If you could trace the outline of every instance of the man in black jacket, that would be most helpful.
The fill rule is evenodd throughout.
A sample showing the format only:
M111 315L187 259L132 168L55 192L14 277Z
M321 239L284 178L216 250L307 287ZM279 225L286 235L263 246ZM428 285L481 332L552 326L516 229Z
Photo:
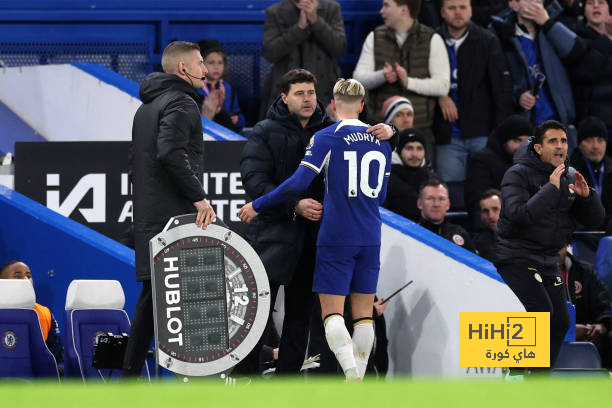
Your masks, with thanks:
M175 41L167 46L162 56L163 73L151 73L143 82L140 88L140 97L143 103L134 116L130 157L130 172L133 184L136 269L137 280L144 282L135 308L130 335L124 359L124 375L137 375L141 372L154 331L150 264L149 257L149 240L161 231L171 216L197 211L196 224L205 229L215 218L214 211L206 199L202 184L203 136L197 90L203 86L203 77L207 72L197 44Z
M445 41L451 69L451 86L448 95L439 97L434 122L434 131L436 135L436 169L441 178L447 182L460 182L465 180L466 163L469 156L483 148L492 129L513 111L511 80L498 39L485 29L471 22L472 10L469 0L443 0L441 14L444 22L438 31Z
M490 134L485 148L471 156L468 160L466 181L464 185L466 206L470 216L472 227L476 230L480 222L480 215L479 200L484 191L488 189L500 189L503 176L513 163L513 157L520 144L529 136L533 135L533 126L529 120L519 115L512 115L507 118Z
M606 211L606 218L604 223L601 227L604 229L612 227L612 158L606 155L607 145L607 131L605 123L601 119L594 117L587 117L580 124L578 131L578 147L571 156L571 165L584 174L588 184L595 190L600 197L603 205Z
M506 173L502 182L502 205L501 216L497 226L497 255L495 263L500 274L524 306L527 312L550 312L550 365L554 365L569 325L569 320L562 277L557 264L559 249L568 241L578 222L588 227L600 225L604 216L604 210L598 195L589 188L583 176L578 172L566 171L567 143L567 133L564 125L555 121L546 121L536 128L534 136L523 143L515 155L515 164Z
M447 185L441 180L436 178L432 178L427 181L421 186L417 202L417 206L422 214L418 224L432 232L470 251L474 252L475 248L470 235L461 226L448 222L445 218L447 212L450 208L449 194Z
M273 305L280 285L284 285L285 311L276 372L280 374L298 374L302 365L308 340L309 320L314 299L312 289L316 242L319 224L322 216L323 180L318 176L299 200L292 201L262 212L247 228L247 238L260 257L266 269L271 286ZM281 78L281 94L268 110L267 119L256 124L241 156L241 173L243 186L249 197L253 200L273 190L290 176L297 168L314 133L334 123L325 113L324 107L318 102L315 89L317 81L313 74L303 69L292 69ZM387 139L394 133L388 125L379 124L367 130L372 134ZM239 368L243 373L255 371L253 364L246 363ZM260 347L256 347L247 360L254 361Z
M393 153L391 171L387 191L387 197L383 206L388 209L413 221L417 221L420 216L420 212L416 205L421 185L431 178L437 177L427 162L426 139L425 135L418 130L409 128L399 132L399 144Z

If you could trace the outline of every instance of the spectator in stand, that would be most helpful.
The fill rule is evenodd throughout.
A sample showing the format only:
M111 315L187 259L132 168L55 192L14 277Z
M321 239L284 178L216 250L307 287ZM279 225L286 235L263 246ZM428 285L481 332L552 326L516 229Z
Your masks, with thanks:
M371 123L378 123L383 119L381 113L383 104L389 97L399 95L408 98L413 105L414 117L414 127L420 130L427 136L427 150L433 153L434 136L431 129L436 101L436 97L446 95L449 89L450 70L447 56L442 39L434 30L418 22L415 17L419 15L422 0L383 0L380 13L385 23L368 34L353 75L368 91L367 107Z
M481 227L479 231L474 238L474 243L479 255L484 258L493 261L495 252L495 232L501 209L501 192L496 189L487 189L482 195L479 202L480 207Z
M61 337L57 322L50 310L46 307L35 302L34 309L38 316L39 321L43 337L48 348L54 356L56 361L62 372L63 354L63 349ZM28 279L33 286L32 274L29 266L22 262L14 260L6 263L0 268L0 279Z
M540 28L548 17L548 10L556 17L560 14L561 8L555 0L550 1L545 9L541 0L518 0L518 11L507 13L502 17L494 16L491 24L494 31L501 40L502 46L512 78L516 112L525 115L535 125L551 119L558 120L568 127L568 144L570 152L575 146L575 128L568 126L575 122L575 110L572 89L568 75L552 43L554 40L552 32Z
M480 221L480 210L478 201L484 191L491 188L500 189L503 176L507 169L512 166L514 154L520 145L527 137L532 135L534 130L530 121L519 115L512 115L504 120L490 135L485 148L471 156L468 161L465 188L465 198L467 210L470 214L471 223L475 229Z
M582 119L588 116L596 116L603 120L608 130L608 137L612 136L612 20L610 3L603 0L587 0L584 4L584 14L587 25L578 25L575 34L553 17L540 10L536 17L547 33L560 56L564 59L570 73L576 99L577 119Z
M587 117L580 124L578 132L578 147L571 156L571 165L582 174L583 174L589 186L593 188L600 197L606 212L606 219L602 228L604 229L612 227L612 159L606 155L607 139L607 130L604 122L598 118L594 117Z
M406 129L414 127L414 110L411 102L407 98L399 96L392 96L383 102L382 111L382 115L384 123L392 125L400 132Z
M426 155L426 140L424 135L416 129L405 129L399 133L399 141L396 149L393 153L391 171L387 192L387 196L384 207L415 222L419 220L420 212L417 206L417 200L419 196L419 189L422 184L435 176L427 162Z
M273 66L265 81L260 108L260 119L265 118L269 108L280 93L281 79L284 74L292 69L303 68L312 73L317 79L318 84L316 90L318 100L325 106L331 102L333 86L340 75L340 69L335 58L343 57L346 47L346 38L340 5L334 0L283 0L266 9L262 47L262 54Z
M203 115L208 118L238 133L243 129L245 123L245 119L240 110L237 94L232 88L229 83L223 80L227 75L227 55L220 42L215 40L202 40L198 42L204 62L208 70L204 83L204 87L198 91L205 99L203 105Z
M450 203L448 189L447 185L440 179L433 178L424 183L421 187L417 202L417 206L422 214L418 224L432 232L474 253L475 249L471 237L462 227L446 221L446 214L450 208Z
M610 353L612 353L610 333L611 321L610 314L611 302L607 288L591 264L580 260L570 254L567 247L563 247L560 251L559 264L570 298L576 309L576 341L588 341L595 344L604 362L609 366Z
M497 14L501 12L509 7L509 2L506 0L472 0L471 3L473 11L472 21L482 27L486 28L489 24L491 22L492 16Z
M443 0L441 14L444 21L438 32L445 41L451 69L449 94L438 98L438 107L434 121L434 132L436 136L436 169L441 178L447 182L460 182L465 181L467 157L484 148L491 130L512 113L512 85L499 42L493 34L471 22L472 11L469 0Z

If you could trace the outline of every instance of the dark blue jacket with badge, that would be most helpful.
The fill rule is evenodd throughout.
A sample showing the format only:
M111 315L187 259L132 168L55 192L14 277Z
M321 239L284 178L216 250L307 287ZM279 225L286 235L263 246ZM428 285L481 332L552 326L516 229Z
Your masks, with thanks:
M496 264L526 262L536 266L551 267L557 263L560 249L570 241L571 235L579 222L587 228L597 228L604 220L604 209L598 196L592 188L588 198L582 198L569 190L570 181L567 173L561 176L560 190L549 182L549 178L554 169L553 165L542 161L533 149L533 136L521 145L514 157L515 164L505 173L501 186L502 196L502 208L497 228L497 253Z

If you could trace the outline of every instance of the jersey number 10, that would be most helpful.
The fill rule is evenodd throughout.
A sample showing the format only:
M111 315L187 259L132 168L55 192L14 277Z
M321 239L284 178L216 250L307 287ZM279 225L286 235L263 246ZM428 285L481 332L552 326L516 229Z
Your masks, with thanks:
M369 151L361 157L360 170L360 175L359 186L361 191L366 197L377 198L382 187L386 164L386 159L384 153L377 151ZM348 197L357 197L358 159L356 151L344 151L344 160L348 162ZM370 165L372 161L378 162L378 172L376 186L372 187L369 185Z

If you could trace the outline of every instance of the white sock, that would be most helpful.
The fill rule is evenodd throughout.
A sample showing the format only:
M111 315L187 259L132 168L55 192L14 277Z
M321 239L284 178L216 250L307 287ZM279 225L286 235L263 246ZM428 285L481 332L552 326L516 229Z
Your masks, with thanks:
M354 322L354 329L352 338L353 342L353 350L358 372L359 377L363 379L367 366L368 361L374 342L374 330L372 322L372 319L364 319Z
M353 352L352 340L346 327L342 316L335 314L326 318L324 323L325 327L325 334L329 347L336 357L343 370L347 379L351 380L358 377L357 369L355 359Z

